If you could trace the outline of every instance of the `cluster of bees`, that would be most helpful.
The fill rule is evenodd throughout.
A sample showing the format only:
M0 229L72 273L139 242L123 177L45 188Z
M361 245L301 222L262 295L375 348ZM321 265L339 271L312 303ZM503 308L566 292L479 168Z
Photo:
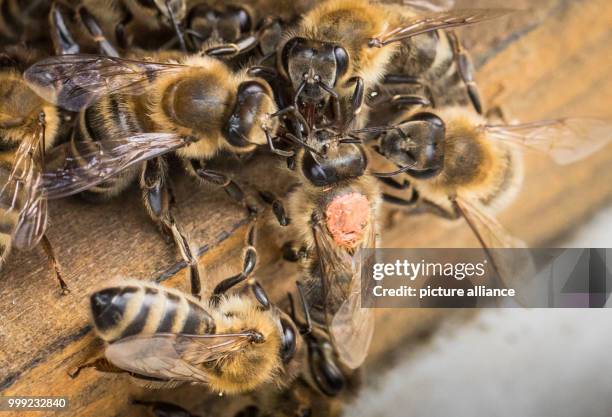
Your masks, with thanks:
M291 1L246 0L235 3L197 0L31 0L0 0L0 252L3 260L12 248L29 249L42 244L63 290L68 290L50 242L46 237L47 201L78 194L97 201L123 193L133 182L139 183L146 211L188 264L191 295L143 281L121 281L91 295L91 316L97 335L107 343L104 357L80 366L73 375L86 368L125 374L145 387L158 388L198 382L219 393L267 392L258 396L258 405L240 413L244 416L267 415L310 416L326 403L317 398L341 396L366 358L375 325L370 309L360 308L362 248L375 248L379 238L378 219L381 202L397 205L412 213L432 212L448 219L464 218L486 249L523 246L505 232L492 215L513 199L522 181L521 149L540 149L561 163L574 162L601 148L609 137L609 124L592 119L562 119L524 124L490 123L480 98L470 58L452 29L504 16L508 9L441 10L450 2L416 0L394 5L365 0ZM290 296L287 310L272 303L259 283L252 278L257 259L254 222L248 234L242 272L220 282L210 294L202 294L197 259L172 211L173 200L167 158L180 159L188 175L220 187L255 218L256 212L231 174L209 167L221 151L243 156L258 150L283 160L296 185L285 199L273 190L259 190L260 200L270 205L280 227L290 228L295 239L283 249L285 258L299 263L298 303ZM172 404L139 402L160 416L190 415ZM377 158L396 167L388 172L375 172L371 163ZM278 397L273 411L265 410L271 396Z

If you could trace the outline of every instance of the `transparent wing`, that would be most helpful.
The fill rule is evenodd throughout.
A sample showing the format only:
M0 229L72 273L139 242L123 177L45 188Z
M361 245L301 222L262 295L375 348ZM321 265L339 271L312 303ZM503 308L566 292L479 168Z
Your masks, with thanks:
M403 4L411 8L418 10L437 12L449 10L453 8L455 4L455 0L403 0Z
M63 55L48 58L35 64L25 71L24 78L32 89L45 100L71 111L78 111L86 106L99 96L117 93L136 95L142 94L154 79L163 73L179 71L186 66L178 64L141 61L108 56L88 55Z
M496 272L505 288L518 288L518 286L524 286L526 282L535 276L535 267L531 256L524 242L510 235L500 223L485 211L486 210L479 202L459 197L456 201L457 207L482 245L491 261Z
M434 13L417 19L411 22L407 22L406 25L392 29L384 33L382 33L370 40L370 47L382 47L394 42L396 42L421 34L432 31L469 25L501 17L514 11L507 9L457 9L455 10Z
M366 358L373 336L375 324L374 312L368 302L368 295L372 294L369 283L362 287L362 271L366 270L367 264L374 262L374 257L366 256L362 253L358 253L353 257L354 273L348 297L342 304L332 319L330 327L330 335L339 357L345 365L351 369L356 369L362 365ZM376 240L376 230L371 218L369 238L364 242L363 248L375 248ZM362 297L362 290L365 290L365 297ZM364 300L367 305L362 305Z
M189 143L188 139L174 134L162 133L145 133L124 138L91 142L69 142L53 148L47 154L47 159L45 171L43 175L43 185L48 199L57 199L72 195L88 189L106 180L133 165L175 150Z
M322 288L324 297L324 305L326 316L335 314L343 300L347 297L354 274L355 267L353 258L345 249L341 248L334 242L329 234L324 230L322 225L317 224L313 226L313 232L319 263Z
M108 360L116 366L124 370L145 376L168 380L177 380L206 383L209 379L206 373L195 365L205 362L219 360L223 355L240 349L251 342L252 333L243 334L211 335L190 335L156 334L148 336L137 336L125 338L111 344L106 348L105 355Z
M566 118L518 125L491 125L485 127L489 137L546 153L552 157L558 164L568 164L576 162L587 157L601 149L612 141L612 122L606 120L583 118Z
M41 165L42 127L38 125L34 130L23 139L15 154L12 169L9 173L0 173L0 206L3 210L5 216L16 216L17 220L11 233L14 245L21 249L29 249L33 247L39 242L45 231L47 223L47 207L42 182Z

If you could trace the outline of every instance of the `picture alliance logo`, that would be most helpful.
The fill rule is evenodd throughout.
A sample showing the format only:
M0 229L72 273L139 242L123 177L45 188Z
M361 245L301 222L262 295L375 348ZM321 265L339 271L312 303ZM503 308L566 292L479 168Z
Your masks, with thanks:
M460 281L464 279L477 278L481 278L488 275L488 260L483 260L480 262L428 262L422 259L418 262L412 262L407 259L386 263L375 263L372 268L372 278L378 282L386 278L395 277L407 279L414 281L419 278L439 277L444 278L453 278Z

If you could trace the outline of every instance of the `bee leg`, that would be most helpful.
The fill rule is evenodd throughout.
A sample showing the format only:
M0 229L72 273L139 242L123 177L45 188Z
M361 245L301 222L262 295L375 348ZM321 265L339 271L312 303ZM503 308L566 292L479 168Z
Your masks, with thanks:
M452 47L455 60L460 74L467 89L467 92L474 108L479 114L483 114L483 107L481 97L477 86L474 79L474 67L470 57L466 50L464 49L455 32L451 31L447 32Z
M411 214L421 214L426 213L433 214L439 217L443 218L447 220L456 220L462 217L462 215L455 205L452 206L452 211L435 203L429 200L425 199L421 199L416 206L415 209L411 210Z
M419 195L417 191L413 190L412 196L409 200L398 197L388 194L383 194L382 197L384 202L395 205L407 207L408 206L413 206L419 202Z
M119 53L106 38L99 24L93 15L83 6L79 6L78 13L81 20L86 29L93 39L98 45L99 50L102 55L114 57L119 57Z
M348 82L355 82L355 88L351 100L351 107L352 111L349 119L345 124L345 130L348 130L350 125L357 117L362 110L365 99L365 92L364 81L362 77L355 77Z
M80 53L80 47L73 37L68 27L66 14L70 12L65 6L54 2L51 7L50 14L51 34L52 42L54 46L54 50L57 55L76 54Z
M249 35L238 40L234 43L229 43L220 45L210 48L206 49L203 53L204 55L216 57L225 57L227 58L236 56L250 51L256 47L260 43L257 37L253 35Z
M41 241L41 245L47 256L49 260L50 265L54 272L57 280L59 284L63 295L67 295L70 291L67 285L63 279L60 265L56 258L54 249L51 243L46 235L43 235Z
M178 21L175 16L170 4L170 0L166 0L165 3L171 22L176 33L179 44L182 52L187 53L187 49L183 33Z
M287 214L282 201L276 197L273 193L266 191L260 191L259 194L262 199L266 204L271 205L274 214L278 222L282 226L288 226L290 223L290 219Z
M212 170L206 168L203 161L197 160L191 160L190 163L191 167L197 176L203 181L222 187L228 196L230 196L232 199L245 207L251 217L256 216L258 211L257 208L252 206L247 202L246 197L241 187L228 176L225 174L218 171Z
M246 245L243 256L243 269L239 274L232 276L221 281L214 289L211 299L214 303L218 303L222 295L226 293L230 289L247 279L251 275L255 268L257 261L257 252L254 246L256 237L255 230L256 223L252 223L247 234Z
M173 195L169 188L166 176L166 166L163 158L156 158L146 162L141 178L140 185L143 195L143 201L149 215L155 223L159 225L163 235L169 237L173 240L189 270L189 278L192 295L199 297L201 290L201 285L197 259L192 250L187 239L170 210L170 205L173 199Z
M411 183L406 179L401 183L397 181L392 178L378 178L379 182L380 181L384 184L394 189L399 190L405 190L410 188L411 187Z
M117 367L111 363L105 358L99 358L89 362L85 363L78 366L72 369L67 374L73 379L77 378L82 370L89 368L93 368L100 372L111 373L129 373L124 370Z

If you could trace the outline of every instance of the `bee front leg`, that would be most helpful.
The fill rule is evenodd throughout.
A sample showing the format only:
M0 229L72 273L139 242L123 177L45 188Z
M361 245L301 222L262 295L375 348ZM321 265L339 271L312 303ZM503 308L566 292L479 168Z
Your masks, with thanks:
M275 195L273 193L266 191L260 191L259 194L264 202L272 207L272 210L279 224L284 227L290 225L290 219L287 214L282 201Z
M166 164L164 158L157 158L146 162L141 178L140 185L142 191L144 204L150 217L160 228L163 235L173 240L189 270L189 279L191 287L191 294L199 298L201 290L201 285L197 259L192 250L186 237L178 224L171 211L170 206L174 199L173 194L170 190L166 173Z
M238 284L246 280L253 272L257 263L257 252L255 248L256 232L255 228L256 224L253 222L250 227L246 239L246 247L243 256L243 269L239 274L232 276L223 280L214 288L211 300L216 303L218 303L222 295L226 293L230 289L234 287Z
M93 368L100 372L111 373L128 373L128 372L117 367L111 363L105 358L99 358L94 360L80 365L72 369L67 374L73 379L77 378L82 370L89 368Z
M70 291L67 285L63 279L60 265L56 257L53 247L46 234L42 236L41 245L47 256L49 260L51 267L55 273L56 278L60 286L63 295L67 295Z
M98 45L99 51L101 55L116 57L120 57L118 52L107 39L98 22L94 16L90 13L88 9L81 5L78 10L79 17L88 32L92 38Z
M64 6L54 2L51 8L50 14L51 36L54 50L57 55L76 54L80 53L80 46L74 39L68 27L67 19L67 14L71 12Z
M202 180L208 183L222 187L228 196L246 208L250 217L255 217L258 212L257 208L252 206L247 202L245 194L240 186L227 175L218 171L212 170L205 167L205 162L198 160L189 160L190 167L197 176Z
M460 74L466 87L468 95L474 108L479 114L483 114L483 108L481 96L474 78L474 67L470 57L466 50L463 47L456 34L452 31L448 31L447 34L452 46L454 57Z

